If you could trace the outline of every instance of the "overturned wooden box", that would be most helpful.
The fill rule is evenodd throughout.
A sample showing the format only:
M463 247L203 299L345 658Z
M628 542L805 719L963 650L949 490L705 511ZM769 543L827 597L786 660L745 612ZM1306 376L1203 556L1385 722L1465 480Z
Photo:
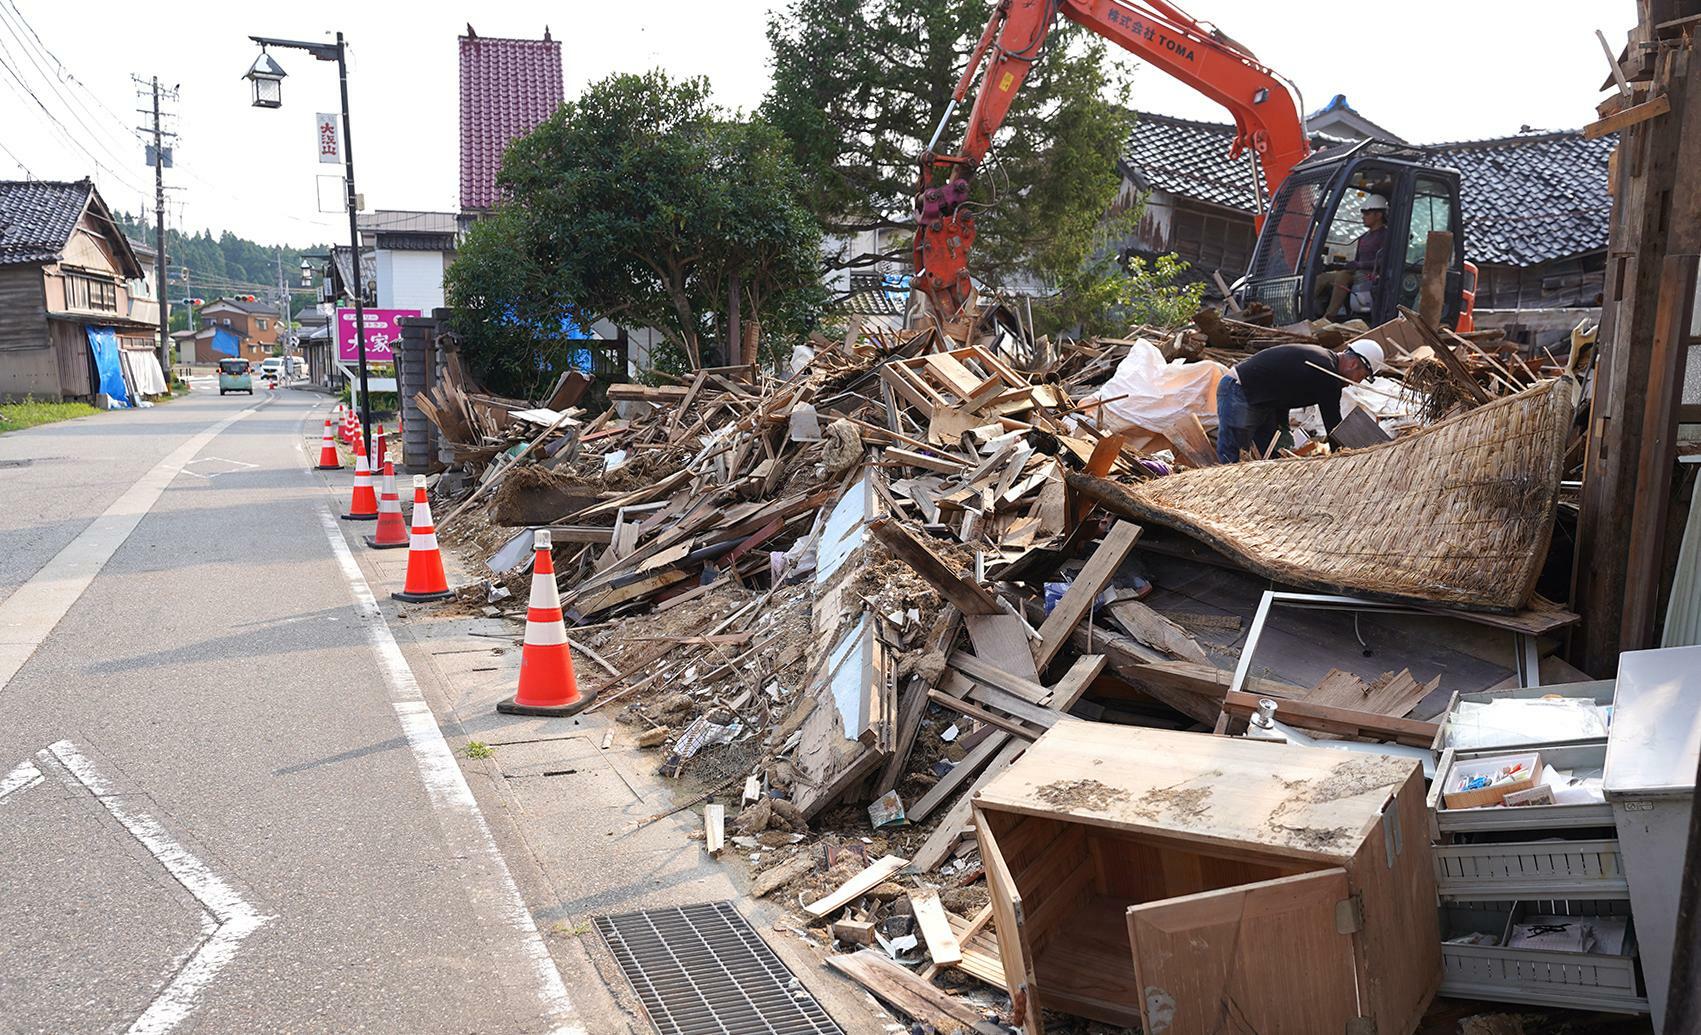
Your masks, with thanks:
M991 895L999 953L1017 1017L1029 1035L1042 1034L1041 1007L1169 1035L1229 1031L1305 1034L1394 1035L1413 1031L1440 982L1440 947L1421 769L1415 762L1391 757L1070 720L1058 723L974 798L976 826Z

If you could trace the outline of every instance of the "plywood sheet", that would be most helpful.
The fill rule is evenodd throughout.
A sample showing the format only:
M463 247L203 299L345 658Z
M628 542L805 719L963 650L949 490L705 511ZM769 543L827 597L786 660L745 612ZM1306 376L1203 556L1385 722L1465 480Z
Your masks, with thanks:
M1062 722L1029 746L1022 759L988 782L978 793L976 807L1039 816L1067 816L1084 823L1229 848L1256 848L1286 857L1337 862L1352 858L1393 791L1405 783L1418 764L1407 759L1090 722Z

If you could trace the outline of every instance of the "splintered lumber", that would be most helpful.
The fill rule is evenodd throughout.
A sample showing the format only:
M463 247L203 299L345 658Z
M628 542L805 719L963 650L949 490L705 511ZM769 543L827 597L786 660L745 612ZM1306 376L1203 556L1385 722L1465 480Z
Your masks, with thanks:
M1439 728L1437 724L1407 718L1393 717L1345 708L1320 705L1304 699L1279 701L1276 714L1277 720L1293 727L1355 738L1391 742L1426 748L1432 746ZM1245 719L1256 712L1261 696L1243 692L1232 692L1225 695L1222 710L1231 717Z
M1613 133L1619 132L1636 124L1670 112L1670 101L1666 94L1659 94L1645 102L1630 107L1586 125L1582 131L1584 139L1594 139Z
M895 556L904 561L965 615L996 615L1002 613L995 598L978 583L956 575L948 565L902 526L886 518L880 518L870 523L869 528Z
M1427 684L1418 683L1407 670L1386 674L1367 685L1357 677L1339 670L1331 670L1315 689L1300 696L1308 704L1345 708L1387 716L1404 717L1429 693L1439 686L1439 676Z
M996 752L987 767L958 799L914 856L912 867L919 872L929 872L944 860L971 821L973 794L1020 756L1029 745L1027 740L999 731L977 746L976 752L989 747ZM1076 660L1053 688L1048 707L1064 714L1076 704L1105 668L1108 658L1102 654L1085 654ZM950 794L949 789L934 798L934 793L960 770L968 770L974 752L924 796L928 812ZM911 808L908 814L915 819L918 810Z
M750 893L753 898L762 898L784 885L811 872L814 867L814 861L808 852L804 852L761 872L752 883Z
M712 857L718 856L724 848L725 838L725 806L720 804L707 804L704 811L705 844L708 854Z
M1110 667L1125 681L1143 693L1206 726L1213 726L1221 710L1221 702L1232 680L1232 672L1193 662L1171 660L1130 638L1096 626L1075 629L1072 640L1077 649L1102 652L1108 659ZM1284 699L1305 696L1306 688L1272 679L1248 678L1245 689L1260 696Z
M1067 642L1073 632L1092 607L1094 601L1121 566L1141 534L1141 526L1119 519L1097 548L1039 629L1040 639L1034 650L1036 668L1043 671Z
M908 895L915 922L920 929L934 964L941 966L958 964L962 958L962 949L948 921L937 890L929 888L909 890Z
M1006 716L961 699L956 698L945 692L935 689L928 692L929 700L1013 734L1032 740L1037 738L1042 731L1034 729Z
M906 815L913 822L921 822L994 757L1010 741L1010 733L998 732L989 736L978 744L916 802L906 807Z
M1129 635L1143 643L1181 659L1202 664L1211 664L1202 646L1184 628L1149 606L1137 600L1118 600L1105 608L1106 614Z
M905 858L893 855L887 855L872 863L833 892L814 902L804 906L805 910L815 917L825 916L857 899L891 876L908 863Z
M855 953L827 956L826 964L856 981L873 995L919 1023L941 1032L952 1032L964 1028L974 1029L982 1019L978 1011L969 1004L920 978L877 949L862 949Z
M989 904L980 911L973 920L964 920L948 913L948 920L962 948L962 960L956 965L957 969L997 989L1005 989L1006 981L995 933L987 928L993 908Z

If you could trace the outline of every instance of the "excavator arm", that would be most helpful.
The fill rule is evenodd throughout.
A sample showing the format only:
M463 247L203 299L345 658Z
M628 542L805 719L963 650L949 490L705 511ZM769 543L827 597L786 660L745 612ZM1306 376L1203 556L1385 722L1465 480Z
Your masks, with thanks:
M967 260L976 232L968 200L972 176L989 149L1031 67L1039 58L1060 14L1192 86L1230 110L1237 128L1230 156L1255 155L1264 175L1258 207L1311 151L1292 95L1278 76L1227 36L1198 22L1165 0L999 0L920 164L914 249L915 282L942 316L956 313L971 294ZM936 154L938 138L984 65L960 154Z

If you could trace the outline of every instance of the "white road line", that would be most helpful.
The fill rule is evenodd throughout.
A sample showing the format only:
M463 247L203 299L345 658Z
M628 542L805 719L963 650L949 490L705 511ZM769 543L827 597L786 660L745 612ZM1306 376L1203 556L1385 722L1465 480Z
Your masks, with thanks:
M496 885L493 906L520 940L521 949L537 983L539 998L553 1016L555 1035L584 1035L562 980L471 791L378 604L332 513L322 508L321 519L328 541L356 601L356 612L381 663L389 689L389 695L429 796L436 807L447 839L462 846L476 873L487 875Z
M29 788L42 781L43 777L40 771L32 762L26 760L16 766L3 777L0 777L0 802L12 794Z
M41 569L0 604L0 692L6 686L77 601L118 548L122 546L169 485L200 450L231 425L257 411L264 401L218 422L184 442L140 478Z
M127 1030L130 1035L161 1035L174 1029L198 1007L202 991L234 957L242 941L272 918L255 910L226 882L176 840L158 821L113 792L109 784L72 742L65 740L52 744L37 757L53 756L66 769L66 785L81 784L196 900L207 914L202 923L205 940L186 958L171 981Z

